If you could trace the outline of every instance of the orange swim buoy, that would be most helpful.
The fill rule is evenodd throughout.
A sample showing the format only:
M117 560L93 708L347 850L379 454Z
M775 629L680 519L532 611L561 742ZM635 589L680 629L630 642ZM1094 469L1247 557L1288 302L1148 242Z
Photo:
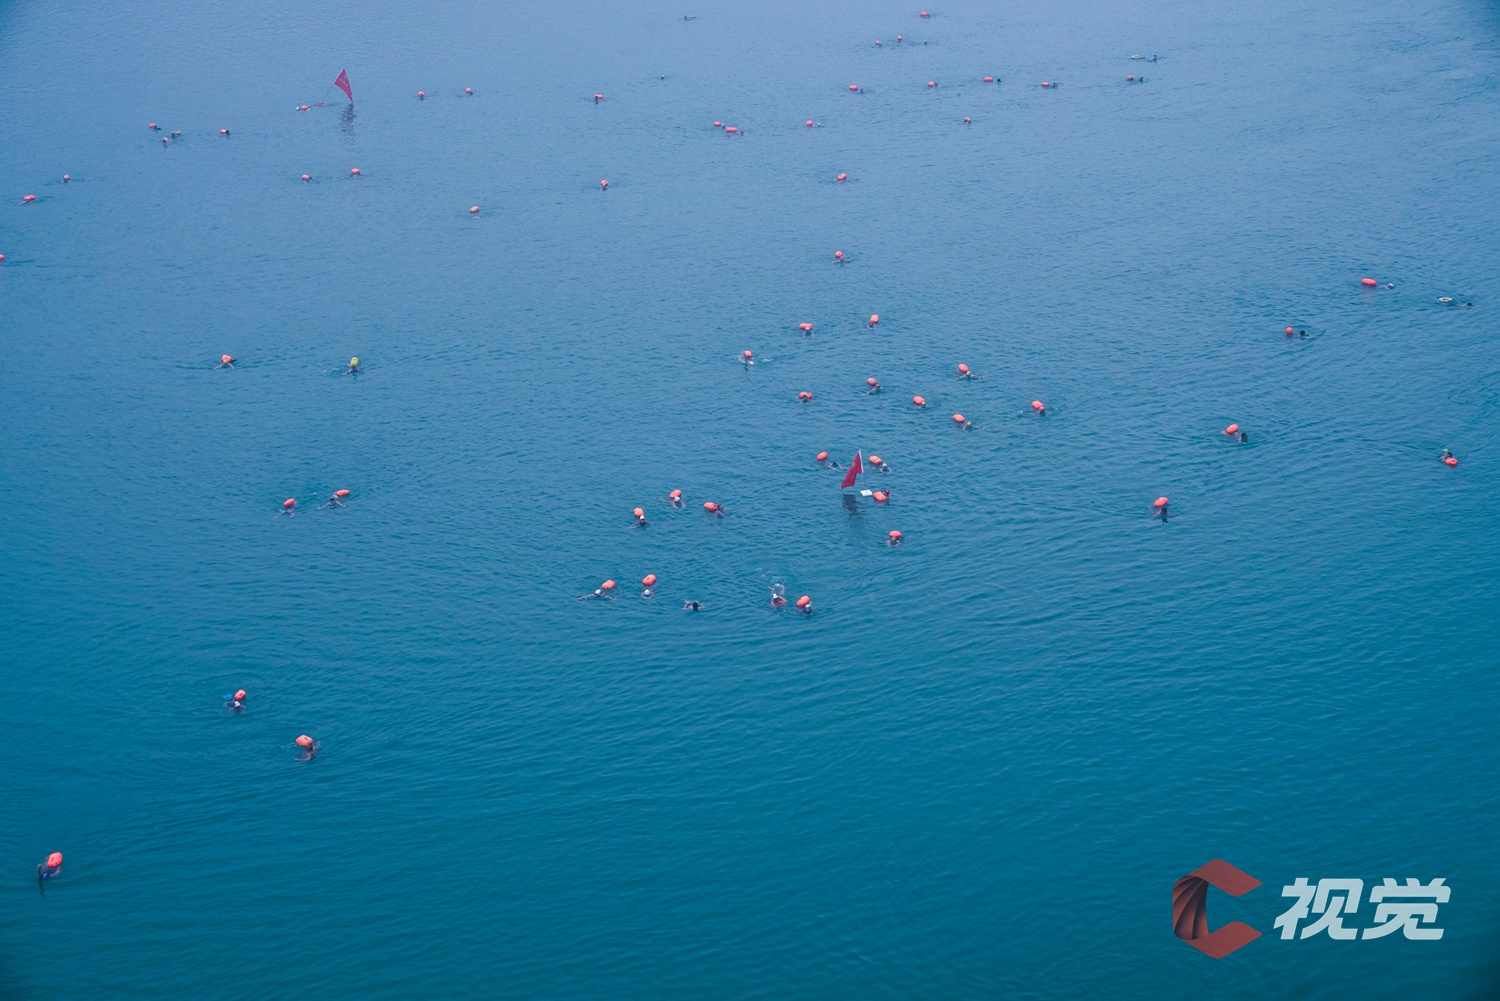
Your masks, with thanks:
M844 258L844 253L840 250L836 250L834 256L836 261L842 262Z
M633 515L637 518L644 518L644 512L642 508L638 507L633 509Z
M935 81L927 81L927 88L935 88L936 86Z
M704 503L703 506L704 510L711 513L718 513L720 510L720 506L715 502L710 501Z
M682 489L673 489L668 496L670 500L677 500L681 498L682 494Z
M472 96L473 92L472 88L466 86L465 91L466 95Z
M963 119L964 124L969 124L971 123L971 119L969 117L965 116Z
M303 748L309 748L314 743L313 738L307 735L300 735L295 740L296 745Z
M926 408L927 402L922 396L915 396L911 399L914 405L919 408Z
M810 392L806 391L798 392L798 399L802 402L810 402L814 399L814 395Z
M65 174L61 177L64 183L70 183L71 179L71 175Z
M851 92L858 92L859 88L858 84L850 84L847 89Z
M221 357L221 364L227 365L232 363L234 361L233 357L227 354L223 354Z
M1227 435L1233 435L1238 433L1240 429L1239 425L1237 423L1233 423L1225 428L1223 433Z
M888 494L883 491L877 490L872 492L872 498L876 504L881 504L886 503L888 499Z
M836 182L841 183L845 182L847 179L847 173L841 173L836 176Z
M815 127L815 121L810 119L805 121L805 127Z
M480 211L479 206L475 205L476 206L471 206L468 210L470 214L476 214Z
M353 168L349 171L351 176L360 176L362 171L358 168Z
M829 457L829 453L826 451L820 451L816 457L816 461L820 462L825 462Z
M32 203L36 201L36 196L33 194L25 194L22 199L23 203Z
M63 861L63 854L60 852L53 852L47 856L46 863L47 867L52 868L60 867Z
M814 329L814 324L809 322L803 322L798 325L799 329L810 334Z
M606 178L605 180L601 180L600 184L601 190L607 190L609 186L609 182Z
M425 100L426 95L424 91L418 91L417 94L419 100Z
M873 314L869 317L868 326L872 328L878 325L880 318L878 314Z
M1443 462L1450 467L1456 467L1458 464L1458 460L1454 457L1450 455L1443 458Z
M986 76L982 78L982 82L987 83L995 83L995 77L991 76Z
M228 129L220 129L219 132L220 135L228 136L230 134Z
M152 122L148 124L148 129L155 131L159 130L159 127L156 123Z
M718 121L715 121L711 124L716 128L721 128L723 127L722 123Z
M903 534L898 530L891 530L888 534L888 538L894 541L899 541L903 538Z
M601 585L601 590L612 590L617 586L615 581L612 579L606 579Z
M334 496L343 499L349 497L351 493L349 489L340 489L335 492Z
M878 467L884 464L880 457L877 455L870 455L867 461L871 466Z
M956 413L952 415L952 420L955 424L962 425L966 423L965 417L960 413Z
M1285 332L1287 335L1291 335L1295 333L1294 327L1290 327L1285 328Z
M867 385L873 388L879 387L878 381L873 377L868 377L866 381Z
M236 691L232 697L236 700L246 700L247 694L245 690L241 689Z
M875 47L881 47L882 45L881 40L877 39L873 41Z
M1044 88L1049 88L1052 86L1050 82L1046 81L1042 81L1040 85Z
M730 126L726 126L724 129L725 134L737 134L740 130L736 127Z
M296 503L295 498L288 498L283 503L283 510L291 510L295 508Z
M649 588L655 585L657 581L657 578L655 574L648 574L641 581L643 587Z
M311 177L307 174L301 174L301 180L305 183L310 183Z
M1361 284L1368 287L1373 287L1378 285L1377 279L1369 278L1362 278Z
M1158 509L1165 508L1168 504L1168 499L1166 496L1162 496L1155 499L1153 506Z
M1032 400L1031 405L1032 409L1039 412L1045 410L1044 404L1038 400Z
M746 360L752 359L753 355L752 351L747 349L742 352L742 357Z
M808 609L811 605L811 600L809 596L805 595L798 598L796 604L797 608Z

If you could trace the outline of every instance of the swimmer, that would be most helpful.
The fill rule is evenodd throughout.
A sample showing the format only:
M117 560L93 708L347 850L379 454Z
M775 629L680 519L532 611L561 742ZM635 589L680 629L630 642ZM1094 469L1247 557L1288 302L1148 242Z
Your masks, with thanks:
M234 368L234 358L227 354L221 355L220 364L216 366L216 369Z
M309 736L303 735L296 738L295 744L302 749L302 755L296 760L305 762L313 760L320 749L320 743L315 741Z
M1300 338L1306 338L1308 335L1306 329L1299 329L1297 335Z
M163 137L161 140L163 146L166 147L170 144L171 140L167 137Z
M668 494L668 499L673 507L678 508L682 508L686 506L682 496L682 491L679 489L675 489Z
M739 359L741 363L748 367L754 365L753 353L749 350L744 350Z
M1239 443L1248 443L1248 433L1242 431L1239 435Z
M1158 56L1154 53L1147 61L1154 64L1158 61Z
M586 600L592 598L599 598L612 601L612 597L605 588L601 587L586 595L578 596L578 600Z
M881 473L889 473L891 470L888 464L882 460L878 462L877 467Z
M245 690L238 690L232 695L225 696L225 700L226 708L233 712L238 713L244 710L244 704L247 694Z
M52 878L60 873L63 856L59 851L50 854L44 862L37 865L36 869L38 881L42 882Z
M876 490L872 492L872 499L877 504L887 504L891 493L889 489L883 490Z
M346 489L342 489L335 492L319 509L325 509L331 507L339 507L341 508L347 506L342 502L350 495L350 491Z
M796 605L800 613L806 615L811 615L813 611L811 600L809 596L804 595L797 600Z
M1449 459L1455 458L1449 449L1444 448L1439 458L1445 462Z
M1470 301L1465 301L1462 305L1466 307L1472 307L1476 304Z
M292 518L295 514L295 510L296 502L294 498L289 498L283 502L281 508L277 511L277 516L284 515Z
M175 130L170 133L172 138L179 138L182 136L182 132L179 130Z
M646 517L642 508L636 507L633 511L633 525L637 527L644 527L650 524Z
M787 603L787 599L784 592L784 585L779 584L775 584L770 586L771 594L770 605L774 608L779 608L784 607Z
M870 394L878 394L883 388L877 380L873 377L867 378L868 392Z
M348 366L344 374L349 375L357 375L360 373L358 357L352 357L349 361Z
M974 422L965 420L961 426L963 431L970 431L977 430L978 426Z
M684 15L682 19L685 23L686 22L698 19L696 15Z
M651 587L643 587L641 594L642 599L649 599L653 597L655 592Z
M684 602L683 609L686 610L696 611L700 610L702 606L699 601L690 599Z

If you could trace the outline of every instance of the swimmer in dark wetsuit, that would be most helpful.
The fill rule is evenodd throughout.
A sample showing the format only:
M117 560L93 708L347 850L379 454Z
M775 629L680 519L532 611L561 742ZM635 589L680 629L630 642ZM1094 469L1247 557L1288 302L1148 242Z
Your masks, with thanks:
M689 600L684 602L683 609L686 610L697 611L701 609L701 603L695 600Z
M244 707L244 702L247 697L246 690L238 690L232 695L225 697L225 702L226 708L235 713L243 712Z
M1248 434L1242 431L1239 435L1239 441L1242 443L1248 443Z
M61 853L53 852L43 863L39 863L36 868L38 882L41 884L59 874L63 857Z

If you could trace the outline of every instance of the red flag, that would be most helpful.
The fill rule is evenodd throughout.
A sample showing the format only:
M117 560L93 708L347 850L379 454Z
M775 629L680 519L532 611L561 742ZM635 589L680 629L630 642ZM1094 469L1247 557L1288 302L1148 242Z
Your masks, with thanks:
M350 102L353 102L352 92L346 70L342 69L333 84L338 87L346 93Z
M841 488L848 488L854 486L856 479L863 471L861 453L857 450L855 458L850 465L848 470L841 484Z

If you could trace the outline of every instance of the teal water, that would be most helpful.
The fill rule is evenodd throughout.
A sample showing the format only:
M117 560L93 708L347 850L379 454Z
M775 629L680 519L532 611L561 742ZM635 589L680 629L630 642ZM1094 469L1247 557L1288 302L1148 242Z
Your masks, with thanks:
M1492 3L1053 4L813 9L783 1L685 10L680 5L64 4L0 3L0 484L1 996L27 999L352 998L1477 998L1493 996L1500 883L1495 851L1496 455L1500 354L1494 339L1500 20ZM1280 887L1298 877L1447 878L1442 941L1279 941ZM1244 919L1268 935L1217 963L1170 934L1172 881L1223 857L1267 884L1242 900L1212 896L1210 924ZM818 450L845 462L857 447L888 461L892 504L846 506ZM358 102L301 113L347 65ZM814 597L812 618L771 611L768 586ZM39 895L31 868L51 850L66 853L64 873ZM608 577L621 581L616 601L574 601ZM323 742L315 762L295 761L299 733ZM219 697L241 686L250 708L231 717ZM314 510L338 487L353 491L345 510ZM165 150L147 121L185 135Z

